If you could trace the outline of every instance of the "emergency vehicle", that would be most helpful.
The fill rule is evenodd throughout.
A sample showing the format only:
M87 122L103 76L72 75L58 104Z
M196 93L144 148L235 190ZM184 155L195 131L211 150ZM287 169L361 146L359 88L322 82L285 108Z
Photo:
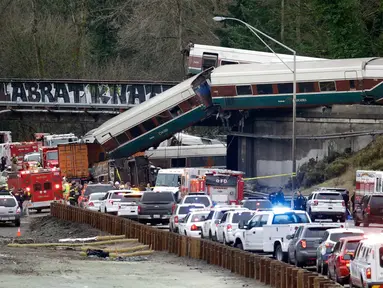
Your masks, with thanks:
M11 131L0 131L0 143L7 143L12 142Z
M55 167L57 168L59 167L58 156L58 149L55 147L41 147L40 150L41 157L42 167L47 168L51 168Z
M364 195L369 194L382 194L383 192L382 187L383 189L383 171L375 171L361 170L357 170L356 172L356 176L355 199L355 204L359 206L360 202Z
M41 168L34 170L26 170L15 172L10 172L8 175L8 179L7 183L10 190L16 189L22 189L25 191L30 192L31 196L31 200L30 209L36 209L39 213L42 209L50 207L50 203L56 200L62 200L62 179L61 175L60 170L55 168L51 169L45 169Z
M156 182L153 191L168 192L173 192L175 195L175 199L178 200L187 195L190 190L192 179L197 179L203 176L207 173L217 172L222 169L206 168L172 168L170 169L162 169L158 171Z
M18 168L21 169L22 167L23 159L26 154L34 152L38 152L38 144L35 142L9 142L11 143L6 143L0 144L0 157L6 157L7 160L6 165L11 165L11 159L15 156L18 160Z
M67 134L59 134L47 135L43 137L43 146L53 147L57 147L58 144L77 143L79 140L77 136L76 137L73 133L69 133Z
M244 184L243 177L244 173L239 171L223 170L219 170L207 173L199 179L192 179L190 192L203 192L209 195L212 200L214 204L234 204L239 205L244 198Z

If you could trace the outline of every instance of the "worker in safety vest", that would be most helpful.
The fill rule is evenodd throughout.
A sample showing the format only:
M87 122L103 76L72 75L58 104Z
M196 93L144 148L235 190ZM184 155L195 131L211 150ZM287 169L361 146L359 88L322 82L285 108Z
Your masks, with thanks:
M29 206L31 202L31 193L29 191L25 190L24 193L23 201L22 206L23 204L23 209L24 215L29 216Z
M76 206L76 202L75 198L76 194L76 190L77 186L75 182L73 181L71 184L70 190L68 198L68 200L72 206Z
M68 200L70 190L70 186L65 177L63 179L62 192L63 190L63 197L65 201L69 201Z

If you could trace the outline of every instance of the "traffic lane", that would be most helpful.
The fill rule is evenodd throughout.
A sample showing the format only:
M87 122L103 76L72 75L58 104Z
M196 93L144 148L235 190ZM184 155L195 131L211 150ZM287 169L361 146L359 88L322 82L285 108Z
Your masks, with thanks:
M40 213L36 213L35 211L31 210L30 212L30 216L28 217L24 216L21 218L21 222L20 229L21 235L23 235L23 232L27 230L29 227L30 220L37 217L43 217L48 215L49 213L49 209L46 210L44 210ZM18 228L19 227L15 227L13 223L9 222L10 223L0 223L0 238L12 238L17 236Z

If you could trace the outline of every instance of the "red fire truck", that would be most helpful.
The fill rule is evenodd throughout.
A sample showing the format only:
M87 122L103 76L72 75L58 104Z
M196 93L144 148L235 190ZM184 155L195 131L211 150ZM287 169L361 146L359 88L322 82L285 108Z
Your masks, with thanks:
M29 153L36 152L38 152L38 146L36 142L9 142L11 143L6 143L0 144L0 157L6 157L7 161L6 165L11 165L11 159L15 156L18 160L18 165L19 169L22 169L22 165L24 156Z
M51 168L55 167L57 168L59 167L58 156L58 148L56 147L42 147L41 150L41 158L42 166L45 168Z
M364 195L369 194L382 194L383 192L383 171L356 170L356 174L355 197L355 205L359 205L361 200Z
M62 200L62 179L61 175L60 170L55 168L49 169L44 169L40 168L40 169L26 171L26 170L15 172L10 172L8 176L8 182L7 182L9 189L22 189L31 193L31 202L30 209L36 209L39 213L42 209L50 207L50 203L56 200Z
M203 192L209 195L214 203L219 204L240 204L244 197L244 184L243 177L244 173L239 171L221 170L221 171L209 173L198 179L191 179L191 192Z

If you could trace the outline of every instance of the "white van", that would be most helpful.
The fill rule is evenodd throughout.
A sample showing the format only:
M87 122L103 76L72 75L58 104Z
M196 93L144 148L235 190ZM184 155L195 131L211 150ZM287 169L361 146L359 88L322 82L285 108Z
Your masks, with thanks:
M365 287L376 288L383 287L383 235L370 235L368 239L362 240L356 248L354 256L351 257L353 261L350 261L350 287L359 287L363 288Z

